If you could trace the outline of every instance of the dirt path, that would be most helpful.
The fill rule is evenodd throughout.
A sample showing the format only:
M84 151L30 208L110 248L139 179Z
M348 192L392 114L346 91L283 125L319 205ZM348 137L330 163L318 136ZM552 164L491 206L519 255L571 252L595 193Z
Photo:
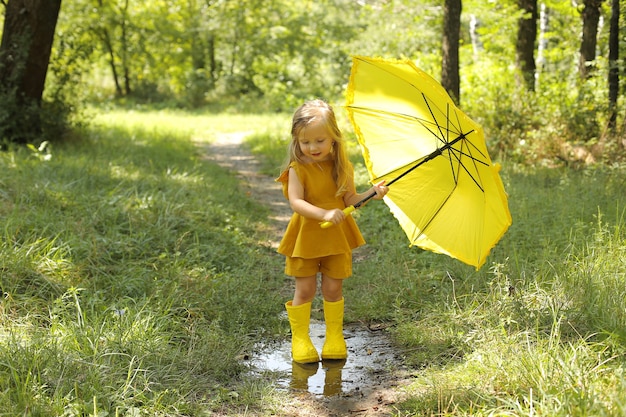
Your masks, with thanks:
M292 401L281 406L276 415L285 416L311 417L332 416L380 417L393 415L394 405L401 397L400 386L404 384L399 359L385 333L358 323L346 325L344 333L347 340L349 352L348 360L339 367L322 363L313 370L296 369L291 363L289 340L256 358L256 365L285 376L276 381L278 387L289 389ZM259 173L259 163L241 144L248 132L223 134L207 148L207 158L230 170L236 171L243 184L253 190L265 190L251 194L259 201L271 209L269 245L276 248L291 215L291 210L283 196L281 186L270 177ZM311 336L316 345L323 342L323 323L311 322Z
M242 145L243 139L252 132L238 132L218 135L217 140L209 145L207 158L216 162L221 166L236 172L245 187L250 189L251 194L262 204L270 208L272 213L269 224L271 230L269 244L276 249L282 234L291 216L291 210L282 193L282 186L271 177L259 173L260 163Z

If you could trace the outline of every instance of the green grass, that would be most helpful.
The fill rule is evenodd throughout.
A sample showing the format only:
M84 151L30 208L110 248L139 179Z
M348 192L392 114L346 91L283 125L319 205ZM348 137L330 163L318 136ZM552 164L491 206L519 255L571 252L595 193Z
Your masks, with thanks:
M209 142L213 134L242 116L194 116L174 113L152 114L113 112L99 115L82 141L51 148L49 161L42 153L23 149L1 154L0 211L2 218L0 253L0 288L3 294L0 319L0 415L86 415L93 412L123 415L134 407L152 415L192 415L230 401L227 394L245 368L240 358L261 337L271 337L286 332L278 314L282 310L280 258L263 244L262 226L268 211L250 199L232 174L199 158L200 149L190 140Z
M283 159L289 128L289 115L210 114L143 110L98 110L79 140L43 150L21 149L0 154L0 291L0 415L67 416L90 415L209 415L213 413L267 415L275 413L285 394L273 389L270 377L246 377L245 356L259 340L287 337L287 325L281 317L284 302L291 294L290 282L282 275L283 259L264 243L268 210L253 201L234 175L200 157L201 149L221 132L249 131L248 144L265 161L264 172L276 176ZM383 203L370 203L356 214L368 245L357 252L353 277L345 284L346 321L386 322L412 378L405 401L395 405L398 416L516 416L623 415L626 402L626 193L625 167L601 167L576 170L519 167L504 163L503 174L514 223L479 271L444 256L409 248L405 236ZM367 177L345 119L340 118L356 169L358 189L367 187Z

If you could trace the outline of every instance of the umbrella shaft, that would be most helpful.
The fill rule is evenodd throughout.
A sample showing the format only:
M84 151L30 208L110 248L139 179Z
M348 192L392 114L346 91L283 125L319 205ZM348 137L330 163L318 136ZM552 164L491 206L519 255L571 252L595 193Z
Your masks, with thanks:
M456 143L462 139L466 138L466 136L474 131L474 129L466 133L463 133L456 138L452 141L447 143L442 147L437 149L416 164L388 183L387 186L391 185L411 172L415 169L427 162L441 155L443 151L448 149L452 147Z
M364 198L360 201L353 205L355 206L352 206L356 209L359 208L365 203L372 198L376 196L376 192L372 192L372 193Z
M387 183L387 186L391 186L391 185L405 176L420 166L429 161L441 155L443 151L450 148L456 143L474 131L474 130L468 131L470 132L460 134L458 137L451 141L446 143L445 145L437 149L413 166L394 179ZM359 207L372 198L376 196L376 192L372 192L372 193L354 205L355 209Z

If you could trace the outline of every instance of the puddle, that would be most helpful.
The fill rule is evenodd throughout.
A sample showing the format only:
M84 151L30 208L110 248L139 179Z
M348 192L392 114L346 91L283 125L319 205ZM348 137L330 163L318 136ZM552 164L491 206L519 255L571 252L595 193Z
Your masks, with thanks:
M348 348L348 359L341 361L335 360L322 362L315 364L301 364L293 363L291 359L291 345L290 340L267 347L251 359L252 368L253 372L272 372L278 374L277 384L279 388L307 391L320 396L332 396L350 393L368 388L379 383L381 378L396 367L397 362L392 345L384 332L380 331L372 331L361 325L353 326L347 324L344 328L344 335ZM324 342L325 330L324 323L311 320L310 329L311 340L320 353Z

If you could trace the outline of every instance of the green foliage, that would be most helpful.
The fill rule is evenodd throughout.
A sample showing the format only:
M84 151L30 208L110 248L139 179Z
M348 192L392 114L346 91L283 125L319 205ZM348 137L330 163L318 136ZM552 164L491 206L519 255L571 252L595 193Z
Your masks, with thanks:
M483 126L490 152L496 160L507 159L526 164L541 164L552 166L563 162L567 165L583 164L588 157L592 156L594 162L619 161L624 152L611 145L603 130L606 125L607 106L603 104L602 90L599 78L593 78L573 91L569 86L572 80L554 78L547 74L543 74L535 92L519 90L512 93L506 85L508 79L515 78L515 70L502 68L487 59L480 59L469 66L467 75L463 80L462 89L470 90L476 86L481 86L482 94L464 95L462 106L467 113ZM578 145L583 156L579 157L571 154L572 147ZM599 142L604 143L608 148L597 147ZM576 74L568 74L575 78Z
M50 131L45 138L29 138L25 141L36 144L65 136L67 128L84 120L74 112L85 107L85 99L102 103L115 99L123 103L158 103L160 107L215 108L224 104L241 111L268 112L290 112L305 99L321 97L335 103L342 100L350 69L350 55L367 55L411 59L437 79L441 70L441 36L443 13L441 2L323 0L303 2L256 0L243 6L238 2L170 1L138 2L110 1L99 4L86 0L79 0L61 9L46 91L46 107L42 114L44 127ZM598 35L598 55L592 77L583 84L577 74L577 56L580 45L579 32L570 29L581 25L580 12L571 2L557 0L542 2L548 12L548 29L541 33L541 48L536 54L538 67L536 93L525 91L515 66L515 44L519 11L515 1L488 2L471 0L463 3L460 55L461 107L482 123L495 156L528 163L556 164L577 162L570 149L578 146L587 153L594 152L595 160L616 161L615 151L623 152L618 131L612 135L605 131L607 112L606 57L609 25L601 25ZM12 102L8 99L0 120L17 124L10 112ZM477 47L472 46L470 23L477 22ZM604 2L604 12L609 15L608 2Z
M441 28L443 24L442 6L440 1L424 1L417 3L410 1L394 1L392 2L373 2L363 5L359 12L358 20L364 29L359 35L353 38L349 53L355 55L378 56L389 58L408 58L415 59L417 64L424 70L433 74L439 74L441 65Z

